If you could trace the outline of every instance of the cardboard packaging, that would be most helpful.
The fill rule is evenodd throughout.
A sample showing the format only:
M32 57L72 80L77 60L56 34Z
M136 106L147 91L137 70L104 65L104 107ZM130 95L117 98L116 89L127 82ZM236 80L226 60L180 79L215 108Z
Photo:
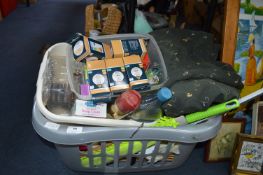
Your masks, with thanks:
M88 40L89 39L81 34L78 33L73 36L73 38L69 41L67 42L72 45L73 55L74 59L78 62L79 62L85 58L90 55L91 52L90 49Z
M105 53L105 59L111 59L113 55L112 53L111 46L109 44L103 43L103 45Z
M112 57L111 50L110 46L99 41L95 40L91 38L87 38L87 37L79 33L78 33L74 35L74 37L70 40L67 42L72 45L73 55L74 59L78 62L79 62L88 57L95 57L98 59L93 59L91 60L95 60L99 59L100 60L106 58L110 58Z
M142 58L144 57L147 52L145 44L143 39L131 39L127 40L113 40L112 39L111 44L113 51L114 58L118 58L131 55L138 55Z
M117 93L129 89L129 84L127 75L125 69L124 65L123 60L122 58L115 58L113 59L105 59L106 66L107 70L107 72L110 88L111 91Z
M89 38L88 39L88 40L90 48L90 52L89 56L98 57L96 58L101 59L105 58L105 54L104 47L103 43L93 39Z
M129 80L129 82L131 89L138 90L146 90L150 89L149 83L142 64L141 59L138 55L132 55L123 58L126 70L127 75Z
M90 92L92 95L92 97L104 96L109 95L110 91L107 75L106 68L104 60L95 60L97 61L92 61L85 63L87 64L88 74L88 80L87 80L89 84Z

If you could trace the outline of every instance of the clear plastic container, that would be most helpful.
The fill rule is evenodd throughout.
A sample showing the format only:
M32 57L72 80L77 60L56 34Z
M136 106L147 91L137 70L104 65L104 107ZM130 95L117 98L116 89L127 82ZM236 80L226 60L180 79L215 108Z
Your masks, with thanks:
M70 115L72 106L73 105L74 95L72 92L68 82L67 69L65 62L65 57L49 55L49 59L46 70L44 78L43 95L43 101L46 105L47 109L52 112L59 115Z
M71 45L67 43L57 43L57 44L49 48L45 55L40 67L37 85L36 99L36 103L41 112L50 120L55 122L62 123L68 123L85 125L106 126L120 127L123 126L140 126L144 123L141 122L130 119L131 120L118 120L110 118L96 118L89 116L78 116L71 112L74 107L74 102L76 98L83 100L87 100L91 99L89 95L81 95L80 87L74 82L76 78L74 74L78 68L75 64L73 59L69 59L69 54L68 52L72 50ZM160 53L159 48L154 47L156 43L153 39L149 39L148 47L149 51L149 56L159 64L162 76L158 84L153 85L149 91L141 92L139 93L143 94L147 94L155 91L161 88L168 79L166 70L164 62ZM53 103L54 101L47 99L57 99L55 98L50 98L50 94L47 92L51 91L51 87L59 87L57 86L51 86L50 82L54 80L49 76L57 73L55 72L59 72L62 74L57 74L59 78L55 79L58 83L64 82L65 78L63 75L67 71L68 80L67 80L70 86L70 92L66 81L61 87L62 91L58 91L61 93L56 93L56 97L61 97L65 94L64 98L56 98L59 99L67 99L64 104L59 101L58 104ZM128 34L126 35L116 35L116 39L121 39L138 38L146 35ZM48 69L48 63L55 58L59 60L55 62L61 64L54 64L57 68L52 69ZM105 41L109 41L111 38L115 38L115 34L111 36L103 36ZM67 61L65 60L72 60L72 64L64 63ZM67 68L65 72L64 65L66 64ZM67 104L68 108L67 107L65 111L64 108ZM150 127L153 124L147 123ZM115 97L110 100L113 101Z
M150 61L150 64L149 69L152 69L151 73L147 73L149 74L153 74L152 73L158 72L158 82L150 81L151 86L150 90L140 91L142 95L147 92L157 90L161 88L168 80L167 70L160 50L156 42L152 36L147 34L117 34L115 35L108 35L93 37L94 38L91 38L104 43L110 44L110 41L114 39L115 40L119 40L136 39L143 38L146 42L146 46L148 53ZM85 100L96 100L100 101L102 99L108 100L112 97L116 97L116 95L112 93L103 97L93 97L90 95L82 95L80 91L79 84L80 83L75 82L75 76L76 68L75 64L76 64L75 60L71 58L73 58L73 54L71 46L70 45L66 48L67 50L66 63L68 70L68 76L69 82L72 92L74 92L78 99ZM79 64L83 66L85 66L85 64L80 62ZM158 68L158 71L154 70Z

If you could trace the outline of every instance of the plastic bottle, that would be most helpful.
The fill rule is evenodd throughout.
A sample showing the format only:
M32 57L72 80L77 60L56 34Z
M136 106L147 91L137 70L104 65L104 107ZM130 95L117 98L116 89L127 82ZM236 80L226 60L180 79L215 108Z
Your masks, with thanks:
M68 81L66 65L64 57L50 57L49 60L47 67L46 73L44 78L43 95L43 101L46 105L47 109L53 113L59 115L70 115L74 100L73 99L74 97L72 92L71 91Z
M126 91L119 96L117 98L114 103L110 108L111 113L113 118L118 119L120 119L126 117L125 113L126 114L127 114L133 111L134 111L140 107L141 101L141 96L139 92L135 90L129 90L127 91Z
M161 117L162 115L162 111L161 106L162 104L172 98L172 92L169 88L165 87L162 87L155 95L151 95L147 96L143 99L139 109L129 117L131 118L138 121L153 121Z

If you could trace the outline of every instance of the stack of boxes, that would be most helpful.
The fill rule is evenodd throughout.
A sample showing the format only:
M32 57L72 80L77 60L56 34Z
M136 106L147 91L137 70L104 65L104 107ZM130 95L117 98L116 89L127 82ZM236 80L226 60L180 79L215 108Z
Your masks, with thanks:
M109 43L103 43L90 38L88 38L80 34L78 34L69 42L72 46L74 59L78 62L86 62L87 72L88 73L86 82L89 84L90 92L93 97L106 95L111 93L117 94L124 91L128 89L132 89L140 91L150 89L150 87L143 65L142 61L147 54L145 43L143 39L115 40L113 40Z

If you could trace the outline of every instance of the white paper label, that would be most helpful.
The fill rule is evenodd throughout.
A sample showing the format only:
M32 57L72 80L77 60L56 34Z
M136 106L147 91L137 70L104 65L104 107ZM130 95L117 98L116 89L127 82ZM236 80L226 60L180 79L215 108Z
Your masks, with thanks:
M61 126L59 124L51 122L46 122L44 126L49 129L54 130L59 130L57 129Z
M67 131L66 132L70 134L77 134L82 133L83 127L72 126L68 126Z
M93 117L104 118L106 118L107 114L107 104L105 103L94 104L94 105L91 104L87 101L80 100L76 100L76 109L75 114L77 115Z

